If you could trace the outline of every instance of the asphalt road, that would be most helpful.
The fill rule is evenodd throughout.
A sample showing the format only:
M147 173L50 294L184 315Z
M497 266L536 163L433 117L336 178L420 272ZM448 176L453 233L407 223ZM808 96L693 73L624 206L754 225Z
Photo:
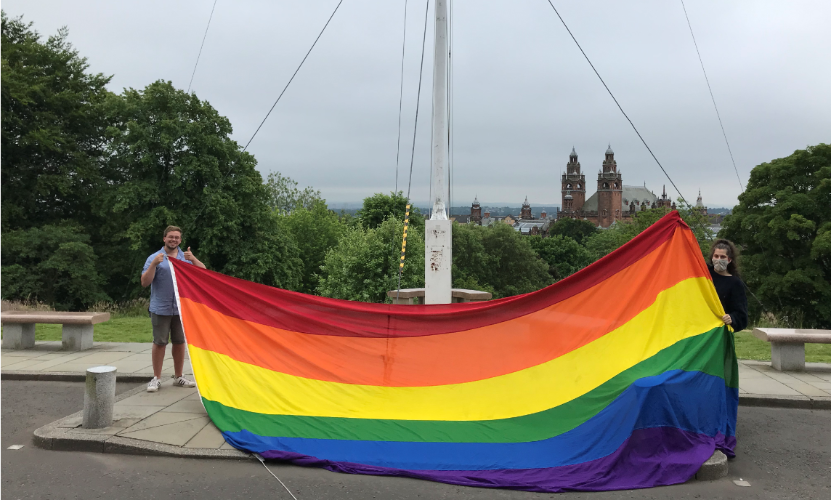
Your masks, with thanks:
M197 499L201 500L239 498L254 499L291 499L289 495L257 460L212 460L51 451L34 448L31 435L36 428L83 409L83 383L29 381L2 381L2 500L29 499ZM570 499L807 499L831 499L831 411L794 410L740 407L739 415L737 458L730 462L729 478L710 482L691 481L685 484L651 489L598 493L569 493L562 497ZM461 487L408 479L347 475L320 470L270 463L270 467L300 500L329 499L523 499L551 498L557 495ZM737 487L732 480L740 477L750 482L750 487ZM118 384L118 392L132 389L136 384ZM24 444L25 448L15 451L6 449L12 444Z

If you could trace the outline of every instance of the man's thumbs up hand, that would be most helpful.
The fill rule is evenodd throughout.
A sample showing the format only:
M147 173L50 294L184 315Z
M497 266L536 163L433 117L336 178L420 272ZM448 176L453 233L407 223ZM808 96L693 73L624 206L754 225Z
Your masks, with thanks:
M191 247L188 247L186 251L184 253L184 257L186 260L193 261L195 260L194 256L191 251Z

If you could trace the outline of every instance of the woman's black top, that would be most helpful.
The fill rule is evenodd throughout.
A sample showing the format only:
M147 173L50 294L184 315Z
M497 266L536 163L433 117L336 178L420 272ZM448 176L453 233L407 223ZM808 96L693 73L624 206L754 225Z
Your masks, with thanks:
M714 271L713 266L708 266L718 295L725 312L731 316L733 329L737 332L746 328L748 323L747 304L747 299L745 291L745 285L738 276L723 276Z

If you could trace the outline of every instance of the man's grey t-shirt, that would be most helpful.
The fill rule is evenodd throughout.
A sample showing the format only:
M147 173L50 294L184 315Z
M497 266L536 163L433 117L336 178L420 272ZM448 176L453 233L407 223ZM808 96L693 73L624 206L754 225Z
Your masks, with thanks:
M154 278L151 284L151 294L149 310L153 314L170 316L179 314L178 308L176 303L171 271L168 259L164 259L161 263L157 265ZM155 257L159 254L165 252L164 247L148 257L142 270L142 274L147 271ZM176 259L191 264L192 262L184 258L184 253L179 247Z

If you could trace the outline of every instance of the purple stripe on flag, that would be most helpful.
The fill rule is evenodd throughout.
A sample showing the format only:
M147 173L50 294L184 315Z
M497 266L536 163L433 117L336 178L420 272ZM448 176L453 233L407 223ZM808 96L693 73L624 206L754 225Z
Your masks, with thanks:
M457 485L515 489L538 492L597 491L644 488L682 483L693 477L703 463L718 449L730 457L734 456L735 436L726 437L720 433L714 437L690 432L671 427L660 427L637 430L614 452L606 457L578 464L549 468L469 471L417 471L378 467L346 462L333 462L299 454L274 450L261 453L264 458L281 460L303 466L316 466L335 472L358 474L397 476L431 480Z

